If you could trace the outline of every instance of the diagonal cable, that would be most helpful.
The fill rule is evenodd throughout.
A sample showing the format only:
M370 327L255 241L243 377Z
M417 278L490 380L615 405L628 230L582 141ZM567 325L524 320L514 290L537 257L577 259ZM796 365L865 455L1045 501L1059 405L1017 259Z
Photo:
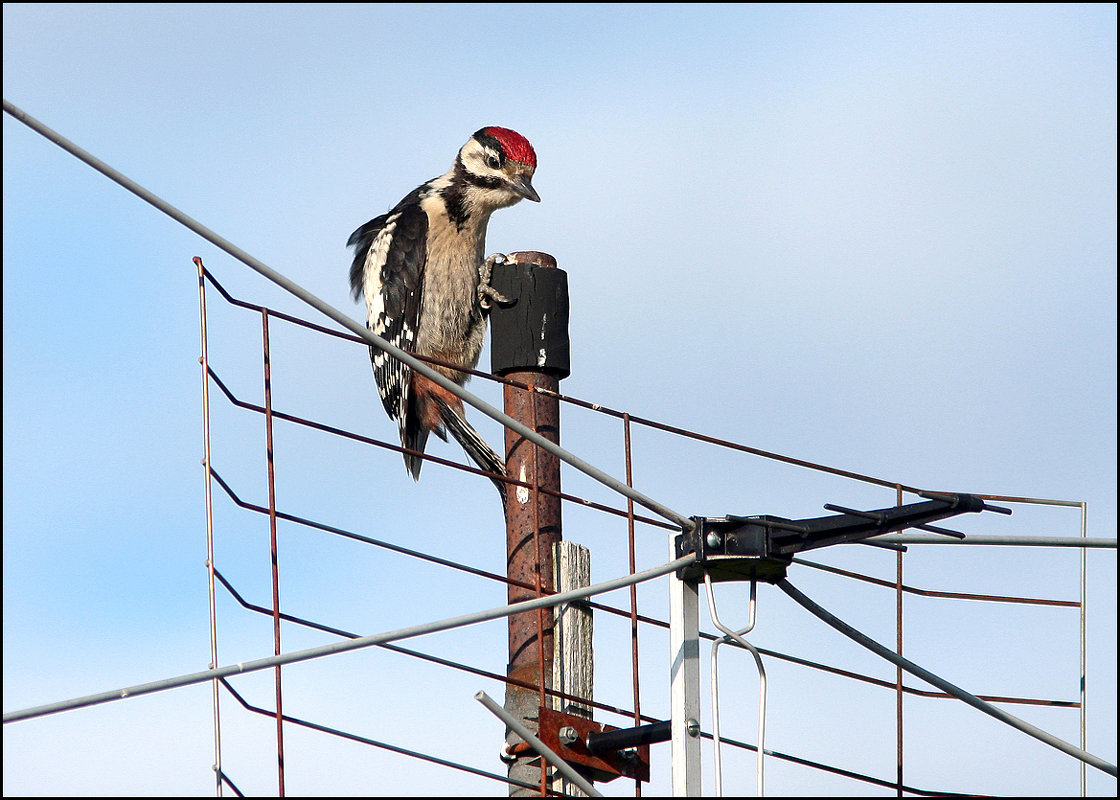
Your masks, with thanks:
M167 202L4 99L3 104L5 112L143 200L361 338L366 342L402 362L418 373L438 384L481 412L597 481L687 530L695 526L688 518L639 492L542 436L533 430L477 397L405 351L370 332L362 325Z
M524 612L559 605L660 577L688 566L696 559L693 553L662 565L593 585L486 610L382 633L188 674L3 714L3 723L8 723L199 683L232 675L247 673L400 640L467 626Z
M899 667L1002 722L1023 732L1042 742L1109 774L1117 776L1116 766L1029 723L973 695L890 650L828 612L792 586L785 578L776 583L788 596L820 619L859 644Z

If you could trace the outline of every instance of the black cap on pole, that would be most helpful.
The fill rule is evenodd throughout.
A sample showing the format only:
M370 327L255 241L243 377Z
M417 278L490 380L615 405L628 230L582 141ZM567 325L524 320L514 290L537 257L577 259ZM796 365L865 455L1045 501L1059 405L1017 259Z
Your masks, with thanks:
M491 368L494 375L502 376L512 372L535 371L545 372L562 379L570 375L570 344L568 332L569 304L566 272L557 268L555 259L543 252L510 253L511 262L494 266L490 285L512 302L505 304L495 304L490 314L491 336Z

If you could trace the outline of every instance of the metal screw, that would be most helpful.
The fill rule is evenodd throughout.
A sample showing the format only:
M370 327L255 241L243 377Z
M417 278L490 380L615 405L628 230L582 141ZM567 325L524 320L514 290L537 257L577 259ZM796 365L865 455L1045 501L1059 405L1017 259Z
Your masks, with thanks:
M573 726L563 726L558 732L558 738L560 742L567 746L572 744L580 739L578 733Z
M698 721L693 718L686 719L686 731L689 736L695 738L699 736L700 732L700 725Z

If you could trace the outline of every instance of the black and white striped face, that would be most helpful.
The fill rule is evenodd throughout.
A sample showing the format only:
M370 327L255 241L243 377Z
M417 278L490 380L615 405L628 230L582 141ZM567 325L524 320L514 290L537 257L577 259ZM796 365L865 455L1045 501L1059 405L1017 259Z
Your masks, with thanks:
M518 137L524 144L524 149L515 149L511 152L507 142L492 135L486 135L484 131L503 131L504 129L488 128L476 134L461 149L455 167L455 178L464 182L478 204L494 209L509 206L524 198L538 203L540 199L531 182L536 167L535 156L529 144Z

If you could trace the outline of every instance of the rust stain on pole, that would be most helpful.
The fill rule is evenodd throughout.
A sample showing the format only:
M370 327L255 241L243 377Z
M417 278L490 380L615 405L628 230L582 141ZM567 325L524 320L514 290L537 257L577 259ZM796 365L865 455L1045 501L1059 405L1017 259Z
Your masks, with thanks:
M562 538L560 518L560 500L558 496L511 484L507 488L508 497L507 532L507 578L522 584L529 584L544 592L554 591L552 567L552 545ZM521 482L560 492L559 460L537 448L515 433L506 431L507 474ZM553 441L558 439L559 423L558 405L553 398L508 386L504 388L506 413L528 424L539 433ZM509 651L511 665L525 663L526 659L537 660L535 613L525 613L511 617ZM507 596L510 603L530 598L537 594L510 583ZM551 624L546 629L545 653L551 652Z

